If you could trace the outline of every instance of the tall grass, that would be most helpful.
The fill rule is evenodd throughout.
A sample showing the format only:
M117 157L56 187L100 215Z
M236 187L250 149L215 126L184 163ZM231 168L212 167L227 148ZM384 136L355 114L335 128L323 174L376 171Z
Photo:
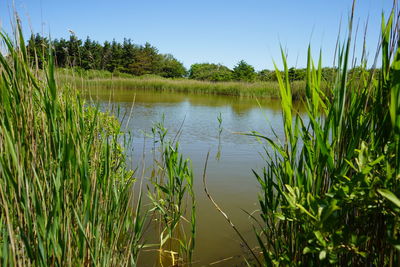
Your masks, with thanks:
M76 90L69 87L60 87L56 85L52 55L49 51L43 77L37 77L31 69L35 62L29 62L21 29L19 25L14 40L1 33L0 39L6 50L5 55L0 54L0 245L0 258L2 266L104 266L135 265L142 245L143 224L145 217L141 215L141 196L135 202L133 186L134 182L133 173L126 168L125 159L122 148L118 141L121 131L119 122L112 116L102 113L96 108L86 107Z
M314 64L309 52L308 59L305 103L309 120L303 120L293 109L291 98L292 90L290 84L285 55L281 53L285 69L283 77L278 70L277 75L279 80L285 138L282 142L276 142L255 132L251 135L264 139L272 148L272 152L267 152L267 165L263 171L255 174L262 189L259 197L260 211L254 218L257 223L256 232L260 247L260 255L266 265L315 266L331 265L342 266L398 266L400 262L400 216L400 190L399 186L400 178L400 76L399 17L397 4L386 21L382 17L381 45L382 70L377 78L367 70L367 63L364 58L356 81L348 78L351 50L354 1L352 14L349 20L349 35L346 41L338 47L338 70L335 83L326 94L321 89L321 63Z
M252 215L256 223L255 230L260 249L259 258L255 262L263 261L265 265L315 266L328 265L350 266L359 265L392 266L400 264L400 198L400 73L399 18L396 7L388 20L382 20L381 54L382 70L377 74L368 70L365 60L357 77L349 77L353 16L349 22L349 37L338 49L338 68L336 80L327 92L322 77L321 58L316 65L308 52L307 79L305 83L291 83L284 53L282 55L284 70L283 77L277 69L278 84L212 83L184 80L170 80L153 77L132 78L121 75L117 77L104 73L92 73L86 78L69 70L59 70L57 82L50 49L43 72L31 70L35 62L29 62L20 26L14 40L1 33L0 38L7 51L0 58L0 256L1 265L34 266L64 265L71 266L94 265L109 266L130 265L135 266L143 245L144 223L149 217L142 211L141 194L135 194L133 173L127 168L123 148L119 142L122 131L116 118L86 105L75 88L90 88L94 87L157 90L281 98L285 139L279 143L257 133L250 134L268 142L274 151L266 149L268 161L265 170L255 175L261 187L259 216ZM156 162L148 191L154 222L158 227L160 258L169 255L168 265L190 265L193 257L196 231L196 206L190 161L183 159L174 140L165 140L166 131L160 123L153 132L160 145L160 159ZM292 100L297 95L303 95L308 117L305 121L295 111ZM222 117L218 116L219 136L222 131Z
M111 73L103 71L89 71L77 72L71 69L58 69L57 73L59 84L72 84L77 87L83 89L129 89L131 90L138 89L171 92L176 92L200 94L223 95L228 95L246 97L254 97L261 98L266 97L275 98L279 98L279 84L275 82L214 82L200 81L185 79L169 79L156 76L141 76L137 77L118 74L117 76L113 76ZM303 97L305 93L304 88L305 81L294 81L292 84L293 99L299 99Z
M175 137L174 140L166 140L167 131L162 122L155 125L152 130L154 143L154 149L159 151L159 158L155 157L152 174L150 178L153 188L148 187L148 196L151 201L155 218L155 224L159 238L159 264L162 266L191 266L195 246L196 228L196 205L193 185L194 179L191 163L189 159L184 160L179 151L179 146Z

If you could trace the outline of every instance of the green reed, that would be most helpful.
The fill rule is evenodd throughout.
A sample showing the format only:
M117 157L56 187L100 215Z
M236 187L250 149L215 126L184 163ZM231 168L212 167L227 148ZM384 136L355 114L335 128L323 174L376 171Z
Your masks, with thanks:
M0 53L0 245L0 260L2 266L104 266L135 265L142 245L143 225L146 216L141 214L141 197L134 194L134 182L133 173L127 169L123 149L118 140L122 133L119 122L114 117L101 112L96 108L87 106L73 87L57 86L55 78L52 54L48 50L44 70L39 77L34 73L40 73L31 68L35 62L29 62L19 22L14 41L1 32L0 39L6 50L4 55Z
M103 89L128 89L132 90L136 89L186 93L220 95L227 95L247 97L255 97L262 98L264 97L279 98L279 84L275 82L211 82L186 79L169 79L151 75L147 76L133 77L135 76L128 77L122 74L113 75L104 71L87 71L77 72L71 69L63 69L58 71L58 81L62 84L72 84L79 88L86 89L94 89L98 88ZM292 81L293 94L293 98L298 99L302 98L305 94L304 87L305 81Z
M399 184L400 180L400 74L399 19L398 9L394 8L388 20L382 19L381 49L382 69L378 74L367 70L367 62L363 58L358 77L348 78L350 60L354 6L352 14L349 20L349 35L346 41L338 47L338 69L336 79L329 91L325 92L321 88L321 56L317 64L312 60L310 50L308 56L305 105L308 117L304 119L293 109L286 56L282 53L283 64L285 70L283 76L277 71L280 88L285 141L277 142L256 132L250 134L265 140L273 150L266 149L268 159L263 171L255 174L262 189L259 197L260 213L253 217L257 223L255 229L260 249L260 256L266 266L323 266L327 265L344 266L397 266L400 262L400 216Z
M191 266L195 244L196 230L196 205L193 184L193 174L190 160L184 160L182 155L180 154L177 140L179 132L173 140L167 139L167 131L162 122L155 125L152 129L154 144L154 150L159 150L159 157L154 159L154 169L150 178L153 188L148 187L148 196L151 201L153 207L151 211L154 212L155 218L154 224L158 228L159 240L159 263L163 266Z

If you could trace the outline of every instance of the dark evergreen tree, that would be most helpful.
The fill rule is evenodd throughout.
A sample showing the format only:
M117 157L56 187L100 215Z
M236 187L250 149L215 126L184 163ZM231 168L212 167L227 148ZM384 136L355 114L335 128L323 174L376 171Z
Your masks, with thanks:
M62 39L53 41L53 44L56 62L57 66L61 67L65 67L69 65L69 60L68 43L65 39L61 38Z
M77 38L75 34L72 33L68 42L69 65L73 67L80 66L81 66L81 57L80 53L81 51L81 47L82 41Z
M81 51L80 55L81 57L81 62L80 67L81 67L87 70L90 69L95 69L94 62L95 62L93 54L94 51L92 42L88 36L84 43L82 48L80 49Z
M107 65L107 70L112 72L116 71L120 71L123 70L122 62L123 54L122 45L116 42L115 40L115 38L111 44L111 59L109 63Z
M86 70L92 69L101 70L107 70L111 72L123 72L135 75L154 74L171 78L182 77L186 75L186 70L182 63L169 54L165 55L159 54L158 49L148 43L143 46L136 45L129 39L124 39L122 44L114 40L111 43L107 41L102 45L95 41L92 41L88 36L83 43L71 30L71 34L68 40L62 38L58 40L57 39L52 42L52 48L54 52L56 66L63 68L68 67L73 67L82 68ZM31 62L37 62L37 66L41 69L45 54L45 49L49 49L49 41L38 34L31 36L27 43L27 50Z
M103 47L102 47L100 63L100 69L104 70L108 70L108 67L111 63L112 57L111 44L107 41L105 41Z
M32 34L29 40L28 39L27 51L28 55L30 58L30 62L37 62L37 67L41 69L43 65L43 61L47 60L46 59L45 56L48 52L46 51L49 47L49 43L48 39L38 34L34 35Z
M138 47L131 42L131 39L126 39L125 37L122 47L123 52L122 53L122 67L121 71L130 73L130 65L133 64L135 56L135 55L138 51Z

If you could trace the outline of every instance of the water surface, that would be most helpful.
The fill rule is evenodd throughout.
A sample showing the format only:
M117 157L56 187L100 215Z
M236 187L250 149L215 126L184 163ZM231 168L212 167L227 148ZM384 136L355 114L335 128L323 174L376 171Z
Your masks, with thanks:
M247 253L245 249L232 229L222 216L217 212L205 195L202 182L202 174L207 153L211 152L207 172L207 178L209 190L217 202L230 217L237 227L245 236L253 247L257 246L252 227L252 221L244 211L253 212L258 208L257 196L260 189L251 170L260 171L265 164L263 159L264 151L264 144L254 138L239 134L251 131L257 131L275 140L272 128L278 136L282 136L282 121L279 101L274 99L265 99L258 102L254 99L222 96L189 95L183 94L148 91L116 90L112 91L92 90L86 95L104 108L113 109L120 119L124 118L124 124L132 133L133 139L132 146L127 150L131 152L132 167L142 166L141 159L144 151L147 166L151 164L152 155L151 150L153 142L147 135L151 133L151 129L154 124L163 120L169 135L172 139L181 128L182 132L179 138L181 152L192 161L195 178L195 187L197 202L197 230L196 247L194 256L195 266L230 266L241 265L243 261L241 256ZM144 252L141 258L140 266L155 266L156 259L148 252ZM221 114L223 131L219 139L219 124L217 118ZM217 157L219 143L221 148L219 161ZM129 121L125 118L130 117Z

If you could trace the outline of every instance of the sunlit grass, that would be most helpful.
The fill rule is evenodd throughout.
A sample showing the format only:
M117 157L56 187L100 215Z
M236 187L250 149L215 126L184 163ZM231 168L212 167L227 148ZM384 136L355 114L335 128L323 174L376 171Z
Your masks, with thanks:
M56 85L52 55L48 53L48 63L39 77L35 75L27 56L21 30L19 27L14 41L1 33L0 40L6 47L5 55L0 54L0 245L1 266L96 266L135 265L142 245L142 239L144 218L141 214L140 196L135 194L133 189L134 181L133 174L126 166L123 148L118 140L121 133L120 124L115 117L100 112L97 108L87 106L73 87L61 86Z
M257 133L251 134L265 140L272 147L272 152L266 148L267 160L265 169L255 174L262 189L259 198L260 213L254 218L257 223L256 233L260 248L260 255L266 266L325 266L329 265L342 266L397 266L400 262L399 244L400 180L400 76L399 21L398 10L394 9L389 19L382 22L382 71L375 74L367 70L367 62L363 58L358 77L349 77L353 16L349 22L349 35L346 41L338 47L338 69L336 81L326 94L321 88L321 63L314 64L309 52L308 59L306 93L305 101L308 118L304 119L293 109L286 57L282 52L282 58L285 68L283 76L277 71L280 87L284 132L284 140L277 142Z
M105 71L85 71L77 72L71 69L58 69L57 73L58 81L62 84L72 84L78 88L87 90L94 89L136 89L186 93L218 95L225 95L262 98L264 97L279 98L279 84L276 82L211 82L186 79L171 79L150 75L136 77L124 74L118 74L114 76L110 73ZM302 98L305 92L305 81L292 81L293 95L294 100Z

